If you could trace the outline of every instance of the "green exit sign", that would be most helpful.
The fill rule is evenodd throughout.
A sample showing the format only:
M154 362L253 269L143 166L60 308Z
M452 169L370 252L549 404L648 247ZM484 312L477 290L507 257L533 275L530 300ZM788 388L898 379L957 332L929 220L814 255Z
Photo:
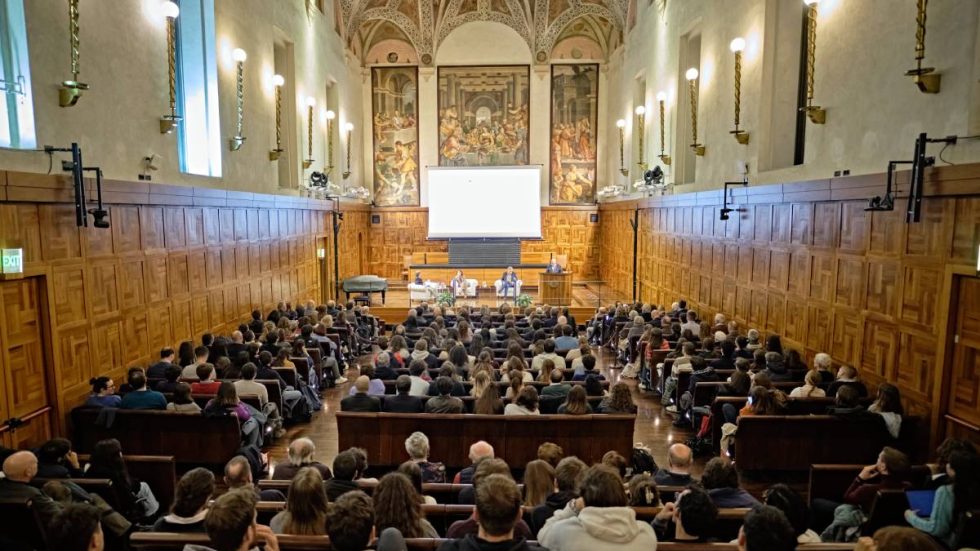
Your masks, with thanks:
M23 272L23 249L19 248L14 249L0 249L0 257L2 257L2 274L18 274Z

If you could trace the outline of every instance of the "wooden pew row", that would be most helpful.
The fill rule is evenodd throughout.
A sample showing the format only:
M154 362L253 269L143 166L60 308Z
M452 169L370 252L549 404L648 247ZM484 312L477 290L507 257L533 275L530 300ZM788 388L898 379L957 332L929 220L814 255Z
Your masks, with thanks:
M557 414L557 410L560 405L564 403L564 398L560 398L544 396L539 399L539 409L542 414ZM470 396L458 397L463 401L464 413L472 413L477 398ZM598 414L597 410L599 405L605 397L602 396L590 396L585 398L595 413ZM382 404L382 410L386 398L392 398L395 396L387 395L377 396ZM432 397L426 396L421 398L423 403L428 401ZM502 401L505 405L511 402L511 400L503 397Z
M536 451L541 442L550 441L560 445L567 455L575 455L588 464L600 461L604 453L613 449L626 457L631 452L635 415L584 415L578 416L556 415L527 416L419 414L337 412L338 448L361 447L367 449L373 465L394 468L405 460L404 441L412 433L421 428L429 434L440 436L430 440L430 456L443 462L449 470L457 470L469 466L468 449L473 442L484 440L494 446L496 456L504 459L511 465L522 465L537 458Z
M722 413L722 406L727 403L731 404L739 411L746 403L746 397L717 397L711 402L712 424L712 442L716 456L720 450L721 428L724 423L724 417ZM789 398L787 404L788 410L787 415L824 415L828 408L834 405L834 399L830 397L822 398ZM872 402L869 397L862 400L862 404L866 406Z
M282 392L277 380L265 379L256 379L255 382L265 386L271 403L276 403L282 412ZM152 378L148 380L147 384L150 389L155 389L158 383L165 380ZM203 408L212 396L206 396L204 403L198 402L197 396L204 397L206 395L195 395L195 401ZM241 400L254 406L256 401L246 401L247 396L240 396ZM167 398L168 402L172 401L172 393L164 393L164 396ZM234 380L229 381L234 383ZM123 395L126 393L119 393Z
M386 395L392 395L396 394L396 380L383 380ZM534 386L540 394L541 390L549 384L544 382L533 381L524 385ZM505 394L510 383L496 382L501 396ZM468 393L471 390L473 385L472 381L461 381L461 383ZM567 380L563 382L573 385L585 385L584 381L575 381ZM611 383L607 380L603 380L599 383L607 391Z
M698 382L695 386L695 391L693 394L693 406L709 406L719 390L725 387L726 383L723 380L719 382ZM788 395L793 389L802 385L802 383L794 382L778 382L773 384L773 388L780 390ZM743 403L748 398L742 397ZM726 379L727 375L721 378Z
M176 462L173 455L142 455L124 454L124 459L129 473L132 478L145 482L149 485L160 504L161 511L168 511L174 499L177 478L176 473ZM83 464L88 462L90 458L88 454L79 454L79 461Z
M809 471L808 488L808 497L810 504L815 499L819 498L840 501L852 482L866 464L812 464ZM913 488L922 488L932 475L931 471L928 465L913 465L910 470L908 480Z
M182 551L184 544L208 545L208 537L203 534L189 534L138 532L130 536L130 548L135 551ZM276 537L281 551L322 551L329 548L329 538L325 536L281 536ZM734 544L700 544L665 542L657 542L657 549L664 551L737 551L738 546ZM406 539L407 549L411 551L435 551L446 539ZM853 551L855 544L835 544L807 544L798 546L796 551Z
M897 443L890 435L881 419L873 417L858 420L844 419L829 415L779 415L775 416L745 416L740 418L735 438L736 454L736 463L741 470L758 471L808 471L813 463L826 463L861 462L866 465L874 463L883 446L890 445L907 452L912 450L909 444L918 428L920 419L916 417L905 417L902 424L902 433Z
M73 442L78 453L90 453L98 441L109 438L117 438L128 455L171 455L178 464L221 466L236 454L241 445L240 424L236 416L208 417L161 411L113 410L79 407L71 411ZM111 425L106 426L111 419Z
M439 504L450 504L458 502L458 495L463 489L471 488L472 484L430 483L422 483L422 493L435 498ZM288 495L291 481L285 480L261 480L256 483L261 490L278 490L284 495ZM672 502L675 495L686 488L679 486L658 486L662 502ZM356 482L361 490L371 496L378 483L373 481L369 482L360 480ZM518 488L523 488L523 484L518 484Z

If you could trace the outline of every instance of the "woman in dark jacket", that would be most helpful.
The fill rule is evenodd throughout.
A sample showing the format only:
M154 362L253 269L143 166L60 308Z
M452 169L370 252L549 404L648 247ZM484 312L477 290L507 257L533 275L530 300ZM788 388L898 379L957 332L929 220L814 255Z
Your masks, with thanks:
M159 508L159 504L148 485L130 477L123 456L120 442L116 439L108 439L97 442L92 452L86 474L90 478L102 478L111 480L119 505L117 510L133 523L139 522L156 514Z

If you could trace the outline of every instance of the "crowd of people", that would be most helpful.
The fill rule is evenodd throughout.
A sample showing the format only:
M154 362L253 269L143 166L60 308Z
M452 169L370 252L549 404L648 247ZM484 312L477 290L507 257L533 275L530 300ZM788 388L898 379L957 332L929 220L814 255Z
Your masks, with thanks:
M419 430L405 439L405 461L390 473L369 469L369 451L353 448L339 452L329 465L318 460L314 441L301 436L288 444L286 459L273 466L242 454L228 461L220 478L206 468L193 468L180 476L170 508L161 508L154 487L129 475L121 442L100 441L84 466L67 439L54 438L33 451L3 450L0 498L29 498L54 550L122 548L133 531L207 534L209 546L188 545L186 550L247 550L259 544L276 551L278 535L323 535L336 550L403 550L410 538L445 538L440 551L656 549L657 542L733 542L741 549L787 551L800 544L853 540L859 549L930 551L956 547L966 514L980 507L980 456L969 441L949 439L942 444L925 480L916 477L907 455L891 445L881 450L877 462L862 469L839 499L804 499L790 484L772 484L759 495L744 488L734 462L738 450L727 447L696 470L695 451L680 441L667 447L667 464L658 468L648 450L639 445L630 459L612 450L591 466L549 442L541 443L536 459L524 465L509 464L485 441L469 447L470 465L454 473L432 456L429 436ZM833 397L829 413L846 418L878 419L897 443L904 414L897 386L882 382L872 393L850 365L834 369L830 355L816 354L810 367L775 334L764 338L752 328L743 334L720 314L708 325L680 301L669 308L638 304L599 309L581 339L567 310L540 308L514 314L509 307L449 310L422 304L386 337L366 307L309 304L295 309L284 303L263 321L258 311L229 338L204 336L202 344L162 350L158 364L130 369L120 391L109 377L94 378L86 407L171 410L176 413L237 416L243 423L273 423L279 417L257 379L279 379L286 417L313 410L311 396L319 401L320 387L313 368L296 373L297 388L290 387L272 367L289 367L290 358L312 358L305 347L323 348L325 378L342 385L346 361L359 354L358 335L368 336L374 345L341 403L342 410L503 415L539 415L543 401L552 400L558 414L637 413L631 386L622 380L605 387L597 363L602 345L624 352L624 361L636 361L637 352L667 351L670 361L658 366L649 361L638 375L649 389L655 377L664 378L666 410L697 429L707 412L692 402L696 382L717 382L719 395L746 396L745 408L725 407L722 415L736 428L740 416L778 414L789 400ZM903 525L886 527L860 538L878 495L887 490L927 491L931 507L906 510ZM472 516L441 529L425 517L425 506L444 500L474 507ZM79 477L108 479L119 496L113 506L71 482ZM720 530L719 510L747 510L737 533ZM255 521L259 501L284 504L265 526ZM428 484L464 484L458 493L427 494ZM290 482L286 491L255 483L263 477ZM642 507L658 507L652 521L637 517ZM340 347L326 334L339 326L344 329ZM690 388L675 388L684 369L690 373ZM261 410L239 400L243 395L259 396ZM243 435L243 444L259 449L264 442ZM19 549L4 533L0 540L3 548ZM193 397L214 396L201 408Z

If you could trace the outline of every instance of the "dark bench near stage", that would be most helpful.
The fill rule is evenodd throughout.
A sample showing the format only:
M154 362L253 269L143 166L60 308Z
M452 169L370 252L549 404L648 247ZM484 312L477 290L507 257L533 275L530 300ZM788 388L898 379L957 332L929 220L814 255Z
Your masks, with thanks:
M828 415L780 415L776 416L745 416L740 418L735 438L736 462L740 470L761 471L808 471L811 465L817 463L851 463L874 464L883 446L892 446L908 453L912 450L909 444L918 428L919 417L904 417L902 425L902 432L897 442L890 436L881 419L875 418L857 420L843 419Z
M383 380L385 387L385 395L391 395L396 394L396 380ZM550 383L533 381L529 383L525 383L526 386L532 386L536 388L540 394L541 390ZM496 383L501 396L504 396L510 383L506 383L497 381ZM473 385L472 381L460 381L466 391L470 391ZM565 380L564 383L575 385L585 385L584 381L577 381ZM599 383L607 391L610 385L609 381L604 380Z
M564 402L564 398L556 397L544 396L539 398L539 409L542 414L557 414L558 409ZM473 413L476 398L469 396L458 397L463 401L464 413ZM600 396L590 396L586 398L587 402L598 415L597 409L604 397ZM383 409L386 398L393 398L392 395L375 396L380 399ZM512 401L507 398L501 398L504 406ZM421 397L423 404L433 397L428 396Z
M453 471L469 466L468 450L471 444L484 439L493 446L497 457L505 458L510 466L521 466L537 458L537 448L542 442L551 441L562 447L566 455L575 455L588 464L600 461L604 453L613 449L628 458L632 447L635 415L556 415L520 416L453 414L405 414L340 412L336 413L339 448L360 447L367 450L372 466L395 468L407 459L404 447L405 438L419 429L430 436L430 457L445 464L448 470Z
M71 411L73 442L78 453L90 453L98 441L109 438L115 438L119 440L125 453L133 455L161 455L172 456L177 464L203 464L211 466L223 465L236 454L241 445L239 420L234 416L207 417L160 411L115 410L112 426L108 428L96 423L102 409L79 407Z

